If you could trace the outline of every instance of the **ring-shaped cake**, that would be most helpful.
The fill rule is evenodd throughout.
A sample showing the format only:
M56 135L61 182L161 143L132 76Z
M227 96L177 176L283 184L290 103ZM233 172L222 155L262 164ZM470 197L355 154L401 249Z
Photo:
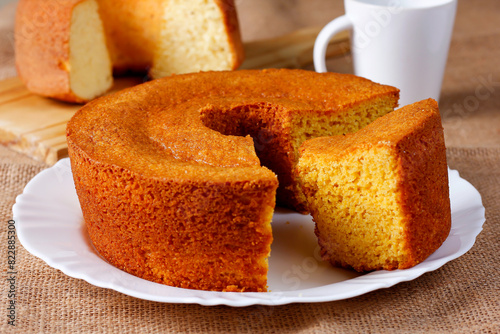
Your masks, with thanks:
M276 191L278 203L307 213L305 198L292 172L297 164L300 144L309 138L354 132L395 109L399 95L398 89L347 74L325 73L321 74L302 70L250 70L226 72L209 72L172 76L156 80L92 101L80 109L67 124L67 138L75 184L90 238L101 255L112 264L134 275L153 281L183 288L228 291L267 291L267 264L272 236L270 223L275 205Z

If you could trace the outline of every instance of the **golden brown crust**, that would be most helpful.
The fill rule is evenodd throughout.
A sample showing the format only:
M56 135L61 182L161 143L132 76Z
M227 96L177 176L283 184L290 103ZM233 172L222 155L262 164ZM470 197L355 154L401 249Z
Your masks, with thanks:
M74 95L70 88L69 73L69 42L71 18L73 8L83 0L68 0L60 2L21 0L18 5L15 26L15 42L16 66L19 76L29 90L37 94L71 102L85 102Z
M268 217L264 217L274 206L274 195L277 184L276 179L249 181L219 182L203 181L181 182L177 180L146 177L120 167L101 163L91 158L69 139L69 147L75 183L89 235L99 253L112 264L127 272L151 281L184 288L226 291L266 291L267 281L267 266L260 262L269 255L272 238L271 231L264 228L260 222Z
M222 12L229 41L229 45L232 47L231 51L233 58L233 70L237 69L243 63L244 59L244 50L243 43L241 39L238 17L234 0L216 0L217 3Z
M400 268L408 268L421 262L438 249L448 236L451 226L451 215L448 182L448 176L446 158L446 151L442 126L438 106L436 101L430 99L417 104L412 105L406 108L408 114L414 113L427 114L427 121L414 129L415 136L404 136L397 145L398 154L400 158L399 170L402 208L408 220L406 239L409 246L409 252L408 262L400 264Z
M68 123L67 138L75 184L91 239L101 254L113 264L135 275L158 282L190 288L238 291L265 291L265 275L267 264L262 263L272 238L265 223L271 216L275 204L276 176L267 168L261 167L255 151L266 152L259 158L275 160L289 169L283 172L291 173L297 148L292 145L293 118L305 113L341 114L360 99L368 99L379 94L394 94L398 89L376 84L358 77L333 73L320 74L301 70L264 70L256 71L209 72L173 76L156 80L92 101L79 110ZM249 137L241 137L248 134L256 138L255 142ZM190 230L189 236L178 232Z

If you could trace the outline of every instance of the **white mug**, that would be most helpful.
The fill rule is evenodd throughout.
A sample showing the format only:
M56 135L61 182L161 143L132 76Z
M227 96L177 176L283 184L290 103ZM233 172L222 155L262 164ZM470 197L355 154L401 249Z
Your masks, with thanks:
M431 97L438 101L440 93L456 12L457 0L344 0L346 14L335 19L326 25L317 37L314 47L314 64L316 72L326 72L325 57L328 42L335 34L343 30L351 30L351 51L353 59L354 74L382 84L394 86L400 89L400 107L405 105Z

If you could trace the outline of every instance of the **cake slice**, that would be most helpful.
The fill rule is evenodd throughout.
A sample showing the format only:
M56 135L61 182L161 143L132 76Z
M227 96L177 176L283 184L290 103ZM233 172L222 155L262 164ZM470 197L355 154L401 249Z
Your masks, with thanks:
M308 140L300 148L300 159L295 171L303 188L314 221L323 259L336 266L349 267L359 271L405 269L422 262L442 244L449 234L451 221L447 168L443 130L437 103L430 99L401 108L378 119L356 133Z

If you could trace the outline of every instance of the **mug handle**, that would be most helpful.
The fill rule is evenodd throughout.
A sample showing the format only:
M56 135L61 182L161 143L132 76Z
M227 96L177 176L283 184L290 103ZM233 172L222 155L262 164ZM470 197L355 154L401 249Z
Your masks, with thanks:
M343 15L335 19L327 24L320 32L317 37L315 41L313 52L313 57L314 65L316 72L322 73L327 71L325 62L326 52L329 42L334 35L342 31L354 28L351 20L345 15Z

